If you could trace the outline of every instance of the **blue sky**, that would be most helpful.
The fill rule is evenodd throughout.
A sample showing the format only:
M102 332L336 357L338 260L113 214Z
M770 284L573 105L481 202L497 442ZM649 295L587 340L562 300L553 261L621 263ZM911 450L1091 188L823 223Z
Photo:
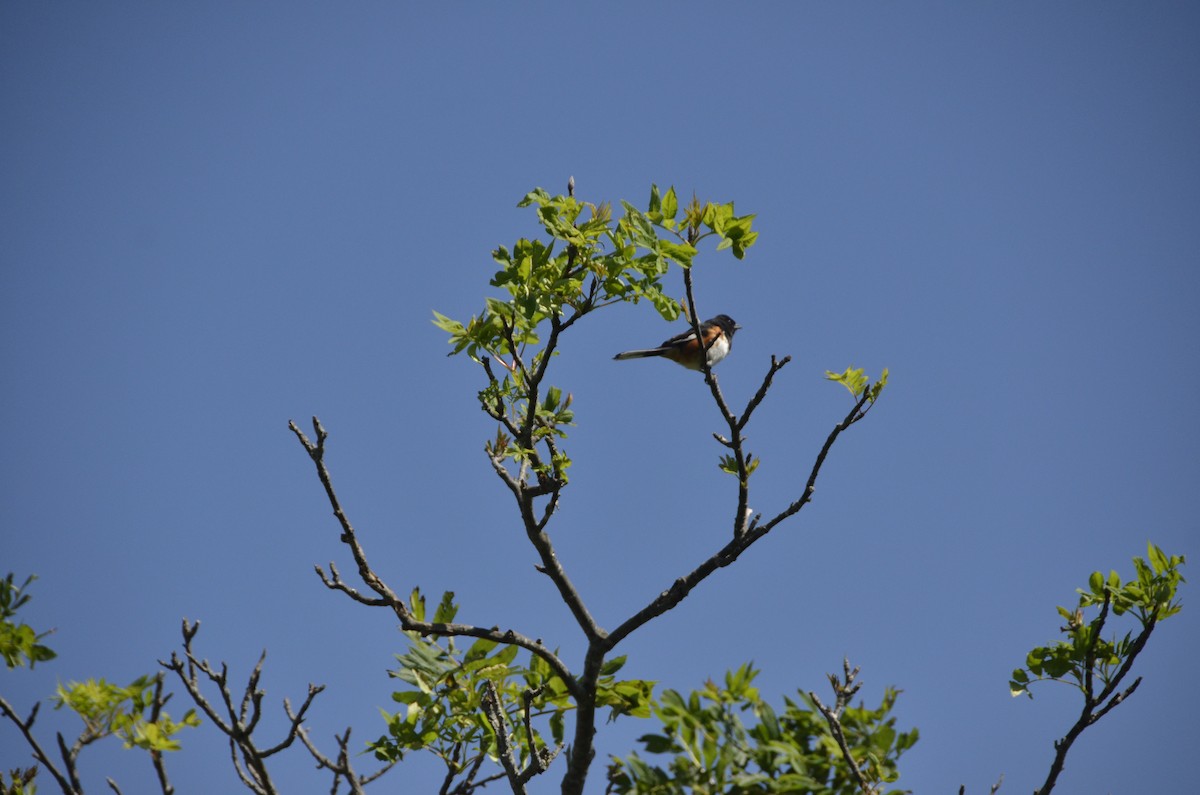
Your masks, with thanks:
M629 674L685 690L750 659L772 698L822 686L845 655L861 667L867 701L898 685L897 721L923 734L901 765L901 784L920 793L986 790L1003 772L1006 792L1031 792L1079 708L1067 688L1043 687L1032 702L1010 698L1006 678L1028 649L1057 637L1056 612L1097 567L1128 573L1150 538L1171 553L1196 555L1200 422L1186 400L1199 389L1200 13L1191 3L975 4L197 4L4 3L0 8L0 355L3 361L2 570L40 575L26 621L54 628L55 663L3 675L2 694L26 708L62 679L134 679L178 647L180 618L202 619L198 650L244 677L264 646L269 705L324 682L309 723L325 745L348 724L363 741L377 734L392 685L383 673L404 646L391 619L324 590L311 566L348 559L310 464L285 425L318 413L331 433L329 467L377 570L398 590L457 591L464 621L511 626L558 646L577 668L582 645L480 450L495 430L476 406L481 373L448 350L431 310L462 318L482 307L494 247L538 231L517 200L536 185L560 192L573 174L582 199L645 202L652 182L756 212L759 241L743 263L709 250L697 261L697 298L703 314L729 313L745 327L718 374L731 403L745 404L774 354L794 356L748 431L761 459L751 505L767 513L793 500L822 440L847 409L848 394L821 379L825 369L892 369L887 398L835 446L810 507L625 645ZM719 419L698 376L662 362L611 362L611 354L674 334L648 307L618 307L565 339L554 381L575 395L572 483L552 532L560 557L602 624L611 628L724 543L735 489L716 467ZM1076 744L1059 787L1062 792L1174 792L1194 777L1200 621L1185 589L1185 612L1162 627L1139 662L1141 689ZM211 728L200 730L170 767L180 791L235 791L226 752ZM101 748L83 755L84 783L96 790L110 774L129 792L150 791L150 767L133 755ZM603 727L589 791L601 792L605 754L626 752L649 725L630 720ZM273 769L288 792L324 789L299 750ZM402 775L407 790L431 791L437 770L417 761ZM5 769L27 758L14 730L0 729ZM67 721L44 712L43 735Z

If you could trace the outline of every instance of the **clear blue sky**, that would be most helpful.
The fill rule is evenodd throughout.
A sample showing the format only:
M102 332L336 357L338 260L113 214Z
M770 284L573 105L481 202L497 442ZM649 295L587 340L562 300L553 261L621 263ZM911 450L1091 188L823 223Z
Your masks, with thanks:
M652 181L756 213L760 241L743 263L710 251L698 261L697 298L705 315L727 312L745 326L719 376L732 402L745 403L774 354L794 356L748 432L762 460L751 504L768 513L794 498L821 441L847 408L848 394L820 376L851 364L893 373L885 401L835 447L810 507L625 645L630 674L684 690L752 658L771 697L818 688L846 654L861 667L868 701L899 685L898 723L922 729L899 783L920 793L982 792L1004 772L1004 793L1031 792L1078 709L1073 692L1047 686L1030 702L1009 697L1006 678L1031 647L1057 637L1057 614L1096 567L1128 573L1150 538L1170 552L1197 555L1200 421L1188 400L1200 390L1200 11L1189 3L661 4L7 3L0 5L0 273L3 434L0 569L41 575L26 621L56 628L54 664L0 675L0 691L25 708L63 679L134 679L178 646L180 618L202 619L198 650L244 677L263 646L270 650L264 680L275 728L282 697L301 698L308 681L328 684L309 721L322 742L351 723L362 741L378 734L391 685L383 674L403 645L391 619L324 590L311 566L347 558L313 471L285 424L318 413L331 432L329 465L376 567L398 590L457 591L465 621L510 625L559 647L578 668L581 640L515 523L510 499L480 453L493 428L476 406L480 374L464 359L450 359L430 311L463 317L482 307L494 247L538 231L517 200L534 185L560 192L572 174L584 199L645 202ZM674 334L646 307L620 307L567 338L554 380L575 395L574 478L553 531L560 556L602 624L612 627L725 542L734 489L716 467L718 419L699 377L661 362L611 362L611 354ZM1136 695L1080 740L1061 780L1062 793L1182 792L1195 777L1200 606L1185 590L1185 613L1162 626L1138 666L1145 679ZM206 728L170 764L180 792L236 791L226 750ZM134 754L97 750L82 757L91 790L112 774L129 793L151 790L150 766ZM650 725L628 720L604 727L589 791L602 792L605 754L625 752ZM299 750L274 769L288 792L325 791ZM0 767L21 765L26 751L9 726L0 727ZM402 778L406 791L433 791L435 769L417 762ZM43 712L43 736L63 719Z

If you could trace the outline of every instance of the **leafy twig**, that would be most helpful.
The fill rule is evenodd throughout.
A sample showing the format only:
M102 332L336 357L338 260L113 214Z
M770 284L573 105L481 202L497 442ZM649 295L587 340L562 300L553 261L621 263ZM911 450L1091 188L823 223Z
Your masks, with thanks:
M1092 623L1091 629L1092 633L1085 657L1084 704L1079 717L1064 736L1054 742L1055 755L1046 779L1034 795L1050 795L1065 765L1066 756L1075 741L1085 729L1096 722L1131 695L1141 683L1141 677L1137 677L1129 687L1116 694L1117 689L1148 640L1157 623L1157 610L1153 613L1131 646L1123 663L1116 674L1098 694L1094 693L1093 673L1096 650L1111 605L1111 594L1106 592L1100 614Z

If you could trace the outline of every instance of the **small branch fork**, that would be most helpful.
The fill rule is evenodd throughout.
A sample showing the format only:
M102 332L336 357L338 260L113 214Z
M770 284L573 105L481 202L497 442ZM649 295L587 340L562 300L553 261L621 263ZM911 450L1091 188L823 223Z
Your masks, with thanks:
M76 766L77 751L74 755L68 753L61 733L57 735L59 748L63 753L63 761L66 773L59 770L33 734L32 729L40 707L40 702L34 704L28 717L21 719L5 698L0 697L0 711L15 724L33 751L33 757L49 772L65 795L71 795L81 791Z
M285 704L290 720L288 732L282 742L267 748L260 748L252 737L262 715L261 707L264 694L258 687L266 652L262 653L249 678L240 699L236 701L229 686L227 665L222 663L219 671L213 668L207 660L198 660L192 651L192 642L199 629L199 622L190 623L185 619L182 625L184 659L173 652L169 661L160 661L160 665L176 673L191 698L220 731L228 737L232 762L240 779L255 795L274 795L278 792L266 768L267 759L291 746L298 736L304 716L316 695L323 690L323 686L310 685L308 694L299 711L293 715L289 706ZM220 703L216 704L203 693L201 675L217 687Z
M335 565L331 562L328 576L320 566L316 567L317 574L328 588L339 591L363 605L391 608L405 630L417 632L422 635L475 637L524 648L542 657L568 685L576 681L564 663L538 640L533 639L509 629L503 631L494 626L489 628L466 624L419 621L413 616L403 599L378 576L369 565L366 555L353 527L341 507L324 460L325 444L328 435L317 417L313 417L312 422L317 442L312 442L294 422L289 422L289 427L297 437L315 464L319 478L325 489L334 513L342 528L341 540L348 546L358 567L360 577L377 596L373 597L366 596L344 582Z
M1142 630L1131 644L1123 663L1116 673L1097 694L1095 690L1093 671L1096 660L1095 651L1110 610L1111 594L1106 592L1098 617L1093 621L1091 638L1084 660L1085 674L1082 689L1084 696L1084 705L1079 718L1066 734L1054 743L1056 753L1047 777L1041 788L1035 791L1035 795L1050 795L1064 766L1067 753L1074 742L1085 729L1099 720L1135 692L1142 680L1139 676L1123 691L1118 692L1119 687L1129 672L1136 658L1144 648L1157 623L1158 613L1157 607L1145 622Z
M860 671L859 666L851 670L848 659L843 660L843 676L840 680L835 674L829 674L828 677L835 696L835 701L832 707L826 706L813 691L809 691L809 697L828 723L831 733L838 745L857 784L865 795L877 795L878 789L868 782L849 749L840 721L840 716L861 687L861 683L854 683Z
M350 730L335 738L339 750L336 759L331 759L316 748L303 725L307 711L324 686L309 685L308 692L299 709L295 711L287 698L283 704L289 723L284 740L263 749L252 737L262 715L263 691L258 687L266 655L265 650L260 656L239 699L235 697L228 680L228 668L224 662L217 671L207 660L198 659L193 652L192 643L199 629L199 622L190 623L185 619L182 625L184 657L173 652L170 661L160 661L160 665L176 674L197 706L229 740L231 759L241 781L256 795L274 795L279 792L267 772L266 759L290 747L298 738L316 761L318 769L327 769L333 773L331 792L337 794L344 780L354 795L362 795L364 787L387 772L394 762L368 775L359 775L353 770L348 749ZM218 700L211 699L202 692L205 681L217 686Z
M536 748L531 721L532 700L537 697L537 691L526 690L524 694L524 724L530 744L530 759L524 770L518 770L512 747L509 740L507 724L499 695L494 682L488 679L485 683L484 697L482 704L485 716L495 735L497 743L497 752L514 795L526 795L526 784L535 776L544 772L562 748L551 751L547 748Z
M348 727L342 736L335 735L338 752L336 759L331 759L322 753L311 741L307 729L300 727L296 730L298 738L317 762L317 769L327 769L334 773L332 792L336 794L341 781L346 781L349 786L349 792L353 795L363 795L365 786L381 777L395 765L396 761L390 762L371 774L363 776L356 774L350 760L351 755L348 749L351 731ZM289 719L294 722L299 718L293 714L290 703L285 698L284 707Z

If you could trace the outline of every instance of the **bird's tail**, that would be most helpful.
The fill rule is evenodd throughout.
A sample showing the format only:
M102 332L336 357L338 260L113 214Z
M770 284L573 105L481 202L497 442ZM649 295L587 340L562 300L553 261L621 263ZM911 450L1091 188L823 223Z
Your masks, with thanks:
M668 349L662 348L638 350L627 351L620 353L614 356L614 360L622 360L640 358L644 358L660 356Z

